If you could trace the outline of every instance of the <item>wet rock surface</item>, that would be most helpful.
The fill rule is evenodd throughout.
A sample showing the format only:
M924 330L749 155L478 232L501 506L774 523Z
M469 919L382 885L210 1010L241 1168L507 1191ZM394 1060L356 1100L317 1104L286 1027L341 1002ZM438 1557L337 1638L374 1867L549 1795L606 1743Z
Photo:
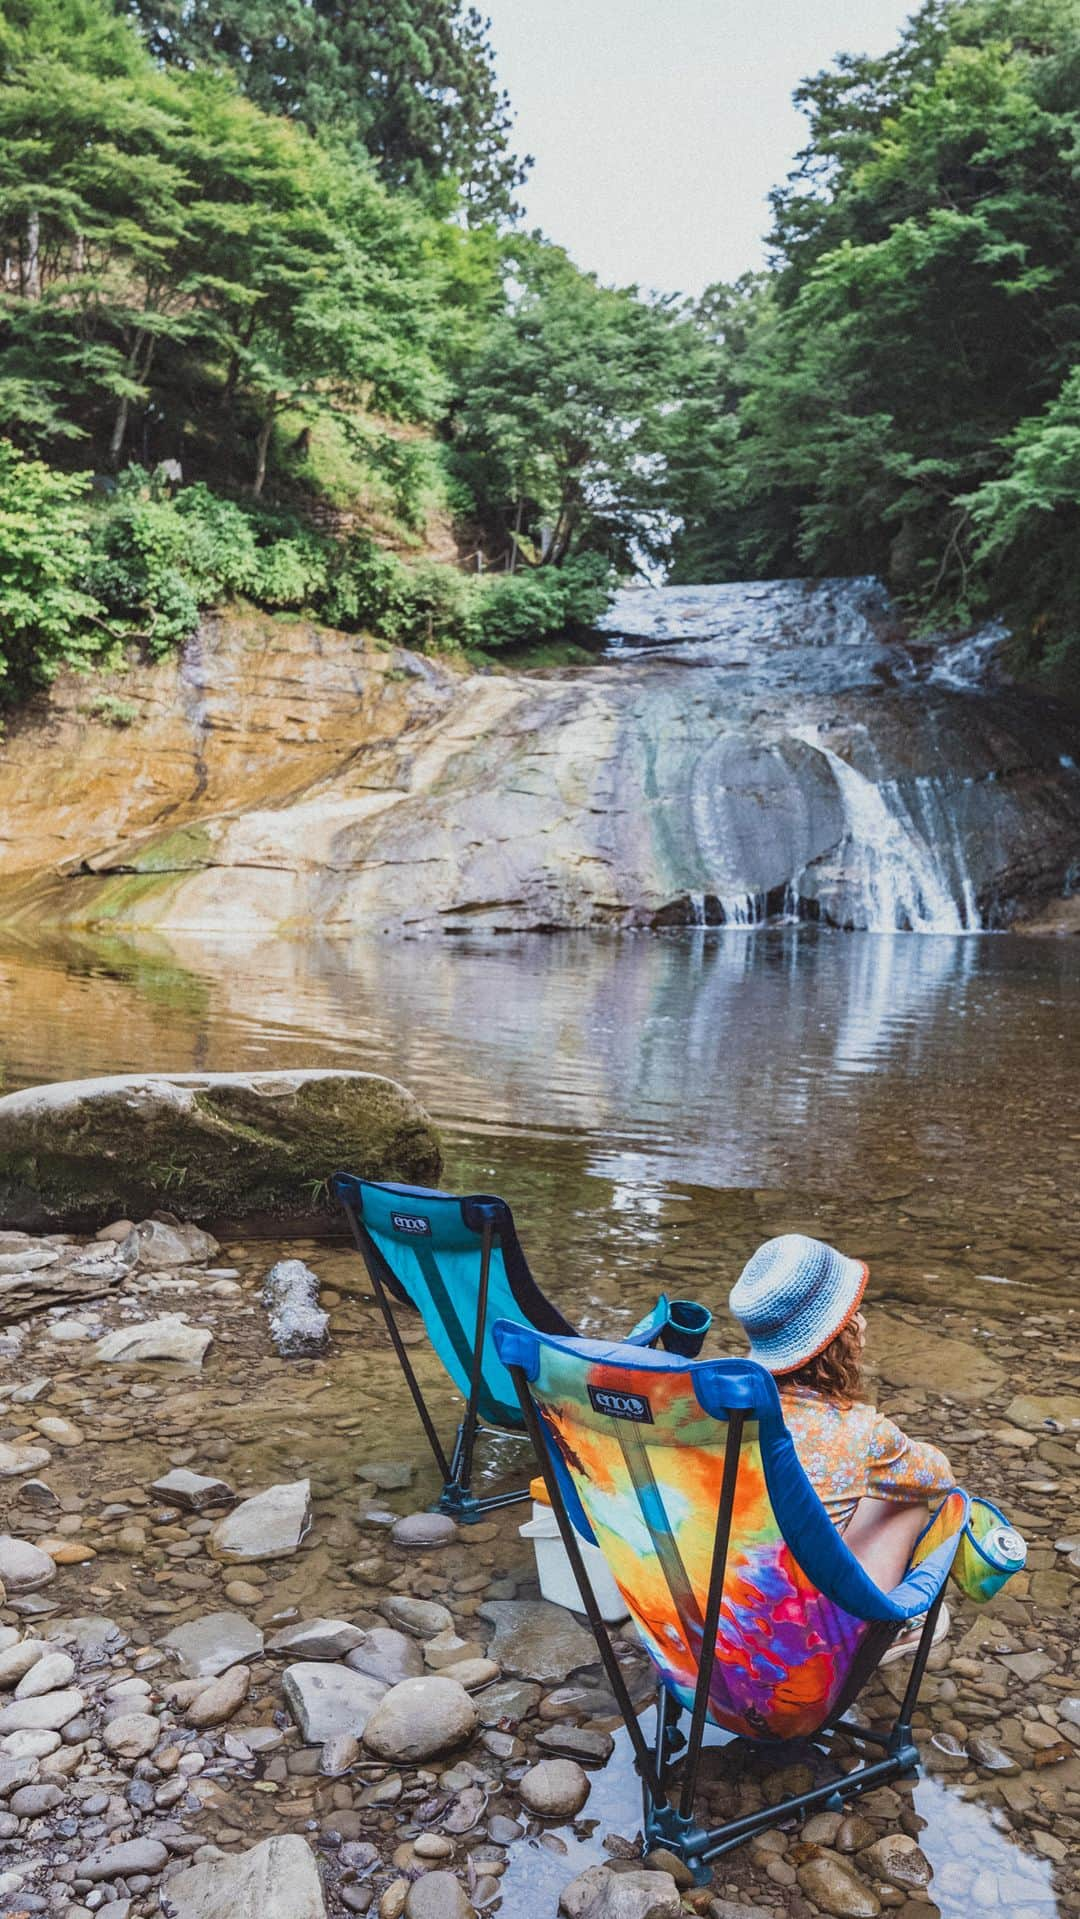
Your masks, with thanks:
M442 932L743 922L790 911L846 927L931 924L956 932L977 915L1005 924L1066 894L1080 825L1077 716L1038 695L1002 687L992 654L917 640L875 579L742 583L621 593L603 624L613 640L629 640L602 663L561 673L464 675L442 662L366 649L351 636L259 619L257 646L240 617L210 619L177 660L126 684L144 689L148 725L131 729L123 757L76 718L86 706L66 684L53 693L45 726L18 742L0 792L13 828L1 853L18 912L23 887L39 922L198 930L221 923L271 934L282 925ZM56 778L69 796L48 830L26 812L25 788L40 791ZM117 758L142 761L143 780L118 778Z
M412 1095L393 1081L370 1074L313 1069L295 1072L130 1075L36 1086L0 1097L0 1216L17 1227L97 1227L129 1206L148 1213L171 1204L187 1215L247 1218L261 1213L308 1218L314 1210L313 1188L325 1193L332 1173L344 1164L375 1176L431 1181L441 1161L434 1128ZM189 1251L175 1228L148 1218L135 1237L140 1264L167 1270L205 1254L205 1249Z
M117 1919L449 1919L497 1911L509 1919L579 1912L582 1919L739 1919L898 1912L900 1919L1057 1919L1080 1908L1080 1705L1074 1657L1079 1535L1071 1505L1077 1440L1056 1374L1080 1356L1036 1305L1012 1322L952 1307L936 1352L917 1310L890 1307L879 1340L888 1406L909 1429L946 1440L959 1476L996 1494L1030 1540L1029 1569L987 1610L955 1600L953 1633L933 1655L917 1730L925 1772L758 1838L717 1862L710 1887L695 1889L663 1853L640 1859L640 1801L593 1641L575 1618L541 1602L518 1507L471 1527L394 1530L438 1489L408 1418L390 1407L386 1337L349 1254L304 1246L331 1298L334 1356L285 1361L273 1350L260 1297L266 1253L232 1244L165 1270L136 1263L89 1308L92 1340L53 1340L74 1310L60 1305L20 1322L20 1350L0 1385L0 1443L16 1449L49 1432L49 1461L0 1481L5 1548L27 1547L0 1616L0 1914L116 1912ZM700 1812L712 1823L811 1784L816 1760L802 1752L707 1759ZM201 1369L154 1359L115 1369L93 1360L94 1342L154 1315L177 1283L189 1323L214 1333ZM865 1692L856 1710L881 1725L901 1693L906 1669L892 1667ZM715 1266L715 1235L666 1273L671 1289L693 1290ZM614 1639L633 1697L648 1702L650 1674L628 1625ZM258 1555L237 1564L221 1556L221 1525L237 1515ZM395 1490L363 1475L392 1458L413 1466ZM963 1365L982 1382L978 1400L956 1389Z

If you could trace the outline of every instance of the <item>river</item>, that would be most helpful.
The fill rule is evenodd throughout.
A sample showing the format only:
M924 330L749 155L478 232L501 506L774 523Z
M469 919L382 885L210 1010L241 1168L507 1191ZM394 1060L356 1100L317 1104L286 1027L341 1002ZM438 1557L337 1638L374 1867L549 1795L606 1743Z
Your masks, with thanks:
M722 1306L728 1287L755 1244L776 1231L805 1228L870 1261L871 1356L879 1395L904 1422L947 1445L959 1476L1002 1502L1032 1542L1030 1572L985 1616L963 1609L964 1647L980 1675L969 1698L945 1675L922 1740L929 1764L907 1817L935 1870L932 1915L1064 1913L1070 1897L1051 1828L1077 1804L1079 1761L1064 1744L1057 1765L998 1781L957 1758L959 1735L980 1729L1025 1763L1027 1720L1064 1688L1078 1563L1054 1548L1075 1524L1076 1437L1016 1414L1016 1395L1039 1393L1054 1407L1080 1362L1075 1313L1079 949L1072 941L836 933L793 927L751 932L704 929L658 935L392 941L76 941L0 947L0 1022L4 1087L123 1070L341 1065L394 1074L417 1092L443 1128L447 1186L505 1193L538 1276L582 1326L627 1326L660 1286ZM347 1555L331 1524L360 1459L394 1453L414 1463L421 1499L436 1490L404 1392L391 1393L365 1282L345 1251L302 1247L340 1297L330 1389L296 1375L289 1420L250 1421L251 1395L280 1406L282 1362L228 1348L186 1397L199 1429L223 1433L216 1456L239 1485L310 1470L323 1499L329 1539L278 1600L333 1613ZM587 1814L599 1824L510 1849L502 1909L508 1919L552 1911L569 1871L601 1858L604 1833L635 1830L637 1793L621 1735L615 1759L596 1778ZM1054 1666L1037 1703L996 1703L1030 1655ZM123 1477L140 1484L161 1462L145 1439L121 1452ZM230 1844L268 1809L250 1796L222 1816ZM253 1290L268 1258L251 1245L226 1249ZM755 1865L747 1852L731 1863L730 1896L751 1894ZM519 1563L512 1508L495 1563ZM424 1368L444 1424L453 1408L435 1368Z

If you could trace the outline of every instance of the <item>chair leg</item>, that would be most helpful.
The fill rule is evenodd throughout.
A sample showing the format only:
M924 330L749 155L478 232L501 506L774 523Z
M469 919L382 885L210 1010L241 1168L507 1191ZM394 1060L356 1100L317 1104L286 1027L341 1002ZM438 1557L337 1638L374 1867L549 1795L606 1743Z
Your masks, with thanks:
M944 1599L945 1587L944 1582L927 1612L921 1637L914 1656L911 1674L889 1742L888 1750L892 1755L911 1754L917 1759L917 1752L913 1745L911 1728L913 1715L932 1646L935 1627Z

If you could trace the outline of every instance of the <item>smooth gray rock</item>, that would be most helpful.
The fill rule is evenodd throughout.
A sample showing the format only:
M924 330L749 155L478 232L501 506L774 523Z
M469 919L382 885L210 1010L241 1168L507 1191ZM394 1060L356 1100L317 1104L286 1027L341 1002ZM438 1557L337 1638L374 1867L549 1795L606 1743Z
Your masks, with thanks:
M389 1626L372 1628L363 1635L362 1642L347 1653L344 1663L353 1671L368 1674L392 1686L406 1679L418 1677L424 1672L424 1658L417 1643L407 1635Z
M80 1876L97 1882L142 1873L157 1874L168 1861L168 1849L159 1841L148 1838L139 1838L108 1846L79 1861L78 1871Z
M680 1895L673 1876L665 1872L650 1870L615 1871L599 1863L591 1867L562 1888L558 1911L568 1919L678 1919L682 1909Z
M388 1690L366 1725L363 1737L365 1746L381 1758L404 1762L420 1762L465 1743L477 1729L476 1709L469 1694L457 1682L435 1675L407 1679Z
M447 1545L456 1537L458 1529L455 1521L447 1514L421 1512L408 1515L398 1520L392 1528L392 1537L395 1543L401 1546L431 1549Z
M76 1664L67 1653L52 1652L34 1662L15 1687L15 1696L17 1700L41 1696L70 1686L76 1678Z
M130 1364L158 1361L171 1361L200 1367L214 1336L209 1328L193 1326L176 1314L167 1314L138 1324L121 1327L106 1335L95 1346L93 1356L98 1362Z
M591 1634L566 1610L547 1601L509 1600L486 1602L479 1607L479 1616L493 1625L496 1631L487 1651L507 1675L549 1683L565 1680L572 1671L596 1662L596 1644Z
M0 1098L0 1216L34 1227L95 1227L119 1213L138 1218L162 1208L191 1217L309 1219L314 1211L337 1209L327 1183L338 1167L349 1166L368 1176L435 1185L441 1162L437 1135L425 1112L404 1088L378 1075L332 1069L299 1069L294 1071L127 1075L32 1087ZM182 1185L169 1180L166 1169L181 1164L186 1172ZM313 1190L326 1196L314 1204Z
M475 1910L461 1883L453 1873L445 1870L435 1870L425 1873L410 1886L405 1905L405 1919L474 1919Z
M590 1781L582 1769L573 1759L543 1759L528 1770L518 1782L518 1791L523 1802L531 1811L547 1818L572 1817L581 1809L589 1795Z
M363 1643L367 1636L364 1630L344 1620L317 1618L288 1625L272 1636L267 1643L267 1650L274 1653L286 1654L292 1658L332 1661L342 1659ZM356 1670L368 1670L359 1666Z
M340 1734L362 1737L372 1715L388 1690L384 1682L336 1664L312 1661L287 1667L281 1679L285 1701L305 1740L320 1745Z
M264 1644L262 1631L243 1615L233 1612L220 1612L207 1615L174 1628L161 1639L159 1644L177 1654L181 1669L188 1678L214 1677L236 1664L259 1655Z
M51 1693L44 1696L15 1702L0 1710L0 1735L18 1731L47 1730L59 1730L84 1710L85 1698L80 1690L72 1688Z
M439 1602L417 1598L407 1595L389 1594L379 1602L378 1609L391 1625L425 1641L453 1627L453 1618L448 1608Z
M179 1872L161 1886L161 1896L164 1919L327 1919L327 1910L316 1861L306 1841L297 1834L274 1835L242 1854L227 1854Z
M156 1718L152 1714L136 1712L122 1712L108 1722L102 1732L102 1742L110 1752L121 1759L135 1761L148 1755L161 1740L162 1730Z
M214 1526L209 1537L211 1550L217 1559L230 1563L242 1563L290 1556L296 1552L310 1525L310 1481L304 1480L278 1484L242 1502Z
M221 1251L218 1242L210 1235L190 1224L171 1225L157 1219L147 1219L138 1224L125 1242L125 1253L133 1253L139 1268L152 1271L170 1270L194 1262L207 1263Z
M57 1571L56 1564L49 1555L30 1542L3 1533L0 1537L0 1581L9 1594L35 1591L55 1578Z
M0 1651L0 1691L15 1687L30 1670L34 1664L46 1657L49 1651L48 1643L32 1637L20 1641L16 1640Z
M183 1509L198 1513L207 1508L231 1502L235 1497L232 1488L225 1482L214 1477L201 1475L183 1468L172 1470L153 1483L151 1489L159 1498Z

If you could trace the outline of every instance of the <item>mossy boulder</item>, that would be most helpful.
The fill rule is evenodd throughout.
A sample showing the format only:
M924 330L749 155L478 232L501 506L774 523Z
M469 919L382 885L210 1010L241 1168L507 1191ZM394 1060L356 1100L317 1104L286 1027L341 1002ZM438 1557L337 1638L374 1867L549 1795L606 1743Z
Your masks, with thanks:
M183 1218L275 1224L283 1220L311 1226L337 1213L327 1182L336 1170L423 1184L435 1183L442 1165L438 1137L426 1112L405 1088L381 1075L331 1070L295 1070L278 1072L131 1075L45 1085L0 1097L0 1226L30 1229L95 1229L119 1216L141 1218L163 1207Z

